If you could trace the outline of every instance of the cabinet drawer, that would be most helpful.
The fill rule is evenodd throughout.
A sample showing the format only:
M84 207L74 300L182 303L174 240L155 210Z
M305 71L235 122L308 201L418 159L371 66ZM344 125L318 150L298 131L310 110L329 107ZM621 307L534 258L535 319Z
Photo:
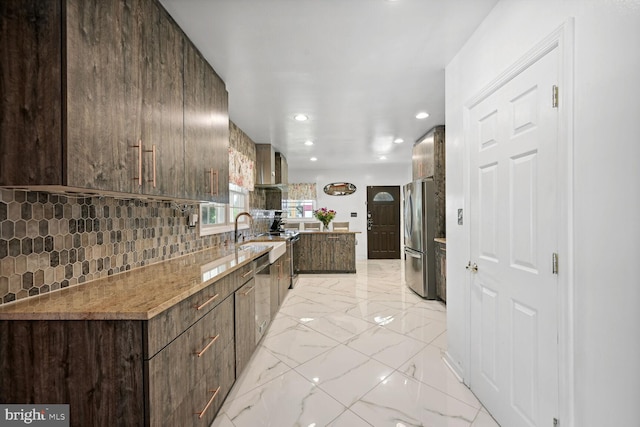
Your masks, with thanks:
M198 384L211 377L212 373L220 370L224 351L229 346L234 347L234 305L233 298L227 298L182 334L168 346L146 362L150 425L162 425L166 420L181 404L186 399L191 400L192 391L198 388ZM230 373L223 373L235 377L233 366Z
M147 323L146 359L150 359L159 351L225 299L235 291L237 279L235 272L217 281L208 287L184 300L151 319Z
M199 426L206 427L210 426L225 400L233 385L235 380L234 371L234 360L235 356L234 343L229 343L217 360L215 368L209 371L209 375L194 387L191 392L168 418L163 425L178 426Z

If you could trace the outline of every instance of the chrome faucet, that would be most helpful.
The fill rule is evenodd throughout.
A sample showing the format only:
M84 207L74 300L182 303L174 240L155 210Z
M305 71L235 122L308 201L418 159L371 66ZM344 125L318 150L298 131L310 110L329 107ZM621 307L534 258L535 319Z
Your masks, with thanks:
M251 220L253 223L253 218L250 213L246 212L241 212L235 217L234 236L234 242L237 243L238 241L238 219L242 216L248 216Z

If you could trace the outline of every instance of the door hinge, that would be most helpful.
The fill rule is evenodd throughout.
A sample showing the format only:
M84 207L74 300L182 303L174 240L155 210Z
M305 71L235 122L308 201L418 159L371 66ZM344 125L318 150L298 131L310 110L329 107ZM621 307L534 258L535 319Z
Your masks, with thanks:
M558 255L557 253L553 253L552 256L552 274L558 274Z
M559 425L559 420L556 418L554 418L553 421L553 425L554 427L558 427Z
M559 95L558 91L558 87L557 85L553 85L552 88L552 107L554 108L558 108L558 99Z

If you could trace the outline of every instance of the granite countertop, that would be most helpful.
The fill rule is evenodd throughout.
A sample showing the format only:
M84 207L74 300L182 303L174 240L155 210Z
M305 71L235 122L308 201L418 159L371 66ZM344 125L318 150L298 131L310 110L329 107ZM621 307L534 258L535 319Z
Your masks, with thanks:
M0 320L148 320L181 301L229 274L261 255L270 251L271 247L257 243L244 245L240 247L216 248L207 249L158 263L55 291L0 306Z

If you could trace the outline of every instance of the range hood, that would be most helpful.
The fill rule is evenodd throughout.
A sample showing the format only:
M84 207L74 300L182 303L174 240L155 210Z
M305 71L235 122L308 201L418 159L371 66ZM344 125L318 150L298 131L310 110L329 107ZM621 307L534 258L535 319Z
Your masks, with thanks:
M255 186L259 188L266 188L286 190L288 182L288 166L285 158L281 153L277 153L271 144L256 144L256 179Z

